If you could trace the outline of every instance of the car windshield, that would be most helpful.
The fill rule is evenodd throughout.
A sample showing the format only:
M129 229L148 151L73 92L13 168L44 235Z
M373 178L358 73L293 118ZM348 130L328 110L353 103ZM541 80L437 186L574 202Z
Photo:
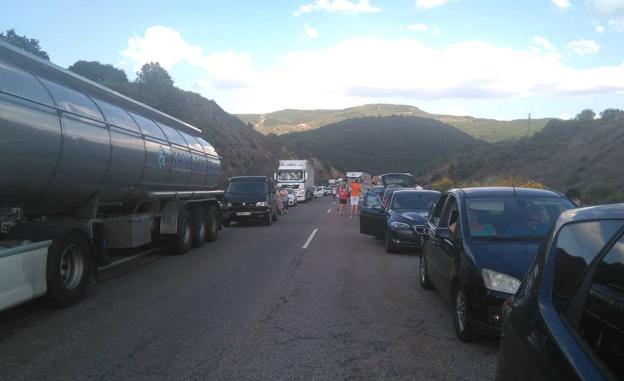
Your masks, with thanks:
M402 209L417 210L422 211L426 210L428 211L436 200L439 194L432 192L396 192L392 201L391 209Z
M227 189L227 194L244 194L248 195L253 194L262 194L266 193L266 189L265 182L261 181L232 181L229 185Z
M298 181L303 180L303 170L282 170L278 172L278 181Z
M467 199L466 205L468 217L467 225L471 238L478 240L518 240L527 239L532 240L541 239L546 236L550 228L562 212L573 207L570 201L561 197L515 197L481 198Z

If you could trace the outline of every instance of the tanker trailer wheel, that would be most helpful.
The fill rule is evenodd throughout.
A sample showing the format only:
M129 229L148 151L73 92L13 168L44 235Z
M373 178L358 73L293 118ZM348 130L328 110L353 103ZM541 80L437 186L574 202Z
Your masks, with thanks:
M197 207L192 210L191 215L192 227L193 235L192 246L197 248L205 245L207 236L208 225L208 221L205 210L201 207Z
M214 205L211 205L208 209L207 215L207 219L206 242L212 242L218 239L219 228L218 208Z
M49 250L47 259L46 280L48 293L47 298L55 305L62 307L66 307L74 304L84 298L91 279L92 265L92 259L90 247L88 242L81 233L73 231L66 234L60 238L54 240Z
M178 225L177 223L178 230L177 234L167 236L168 246L169 249L173 254L180 255L187 253L191 248L193 241L193 233L192 228L191 215L187 209L182 209L178 216Z

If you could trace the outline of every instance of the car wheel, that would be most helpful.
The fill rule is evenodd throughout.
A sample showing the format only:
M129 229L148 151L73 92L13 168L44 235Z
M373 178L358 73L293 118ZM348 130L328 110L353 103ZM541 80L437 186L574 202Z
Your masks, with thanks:
M461 342L472 342L476 338L476 334L470 323L468 312L468 294L464 286L458 283L454 288L453 297L453 321L456 335Z
M419 275L421 288L425 290L431 290L433 289L433 285L430 280L429 278L427 265L425 256L421 253L420 258Z
M391 233L387 230L384 239L385 246L387 254L388 253L396 253L398 249L398 248L394 243L391 237Z

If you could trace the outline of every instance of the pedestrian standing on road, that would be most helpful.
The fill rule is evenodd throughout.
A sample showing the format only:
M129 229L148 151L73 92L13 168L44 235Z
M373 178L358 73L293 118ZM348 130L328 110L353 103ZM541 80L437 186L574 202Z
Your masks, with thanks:
M361 187L356 178L351 182L350 187L351 189L350 194L351 210L350 217L354 217L358 215L359 197L361 189Z
M343 210L344 206L347 202L348 198L348 193L346 189L343 185L340 185L340 186L337 193L339 202L338 205L338 215L342 215Z
M276 193L276 205L277 211L279 215L283 215L285 212L282 201L280 190L277 190Z
M287 212L288 207L289 209L288 193L284 186L282 186L279 192L282 204L283 204L284 212L285 215Z
M582 207L583 206L581 194L577 189L571 188L565 192L566 197L578 207Z

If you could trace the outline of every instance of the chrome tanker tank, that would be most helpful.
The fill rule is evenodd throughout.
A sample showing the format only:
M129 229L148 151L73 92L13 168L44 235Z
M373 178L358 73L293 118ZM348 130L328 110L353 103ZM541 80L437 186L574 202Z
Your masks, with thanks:
M66 213L78 208L96 196L102 204L122 208L130 208L150 191L178 191L211 190L217 187L220 169L219 156L211 145L200 136L201 131L190 125L83 78L75 74L0 42L0 206L21 206L27 215L49 215Z

